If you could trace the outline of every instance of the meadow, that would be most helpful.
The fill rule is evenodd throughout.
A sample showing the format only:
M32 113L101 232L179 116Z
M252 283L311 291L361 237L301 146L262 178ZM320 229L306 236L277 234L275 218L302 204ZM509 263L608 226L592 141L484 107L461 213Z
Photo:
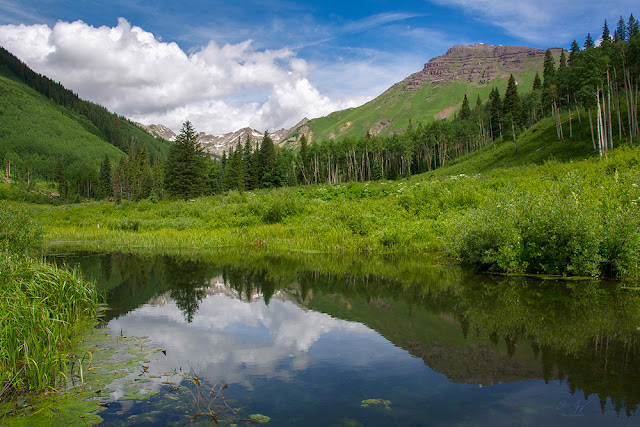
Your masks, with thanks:
M392 181L307 186L225 194L188 200L143 201L136 203L90 202L59 207L38 205L31 207L39 221L45 224L45 235L54 250L118 251L163 254L206 251L222 247L255 247L289 251L333 253L420 253L441 250L461 263L478 269L498 272L588 276L637 276L640 250L640 213L637 205L640 198L640 148L621 147L610 152L602 160L596 157L565 163L550 159L540 165L533 164L510 167L497 167L474 175L450 174L456 165L428 174Z

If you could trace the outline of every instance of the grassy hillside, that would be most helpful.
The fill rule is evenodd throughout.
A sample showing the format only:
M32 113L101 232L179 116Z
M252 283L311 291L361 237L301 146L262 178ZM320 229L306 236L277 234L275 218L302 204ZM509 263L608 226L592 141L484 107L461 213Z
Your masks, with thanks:
M30 169L35 176L38 170L43 178L52 179L57 159L61 157L67 166L74 164L87 165L96 172L105 155L115 159L121 157L124 153L100 137L98 129L84 117L75 115L66 109L51 102L39 93L13 78L7 70L0 68L0 141L0 159L4 160L3 169L7 167L8 155L14 162L14 172L19 168L23 176ZM26 180L25 175L19 179Z
M397 83L375 99L359 107L335 112L324 117L313 119L293 134L292 143L302 133L309 133L313 141L341 138L348 136L362 136L369 131L373 134L387 135L405 129L411 119L414 124L447 118L453 115L460 107L465 93L473 106L478 95L484 103L495 86L503 95L511 72L521 88L521 92L530 91L536 71L542 74L543 63L541 58L522 60L517 69L506 69L501 62L486 64L494 70L497 77L489 81L470 81L462 79L435 83L428 82L416 89L412 89L408 80ZM553 51L557 61L560 53L559 49ZM455 64L449 68L454 72L458 71Z

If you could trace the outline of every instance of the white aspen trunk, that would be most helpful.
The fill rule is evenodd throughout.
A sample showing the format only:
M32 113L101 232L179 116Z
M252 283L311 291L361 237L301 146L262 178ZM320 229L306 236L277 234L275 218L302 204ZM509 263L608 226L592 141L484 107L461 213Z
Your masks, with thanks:
M568 110L569 116L569 120L570 136L570 140L572 137L572 114L570 106L570 104Z
M602 139L603 135L602 126L602 118L601 114L602 114L600 102L600 90L598 87L597 94L597 119L598 141L598 148L600 155L601 159L603 155L603 143Z
M594 133L592 115L589 107L588 111L589 121L591 133L591 135L593 146L594 152L597 152L597 150Z
M607 70L607 81L609 88L607 95L607 110L608 128L608 139L609 149L613 149L612 123L611 99L612 88L609 76L609 72Z

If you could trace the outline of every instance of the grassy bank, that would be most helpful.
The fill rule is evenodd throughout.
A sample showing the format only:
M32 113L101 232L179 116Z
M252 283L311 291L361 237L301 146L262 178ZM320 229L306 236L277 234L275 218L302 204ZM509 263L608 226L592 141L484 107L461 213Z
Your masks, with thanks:
M0 377L2 381L0 400L8 400L17 393L33 392L37 393L56 388L64 378L62 373L74 338L87 323L95 320L97 312L97 293L94 284L86 281L76 273L47 264L40 259L42 247L42 232L25 211L0 206Z
M170 201L115 204L96 202L64 207L34 206L39 219L46 224L46 239L69 249L115 250L145 253L177 253L185 251L204 251L222 246L263 247L279 250L344 253L349 252L370 253L444 251L463 263L487 270L510 272L602 276L637 275L640 250L640 215L637 204L640 198L640 148L617 148L602 160L594 158L565 163L552 160L539 165L500 167L469 176L464 174L447 175L446 168L431 175L390 182L351 183L334 186L310 186L228 194L189 201ZM455 164L451 171L459 172L461 165ZM484 151L476 156L488 156Z

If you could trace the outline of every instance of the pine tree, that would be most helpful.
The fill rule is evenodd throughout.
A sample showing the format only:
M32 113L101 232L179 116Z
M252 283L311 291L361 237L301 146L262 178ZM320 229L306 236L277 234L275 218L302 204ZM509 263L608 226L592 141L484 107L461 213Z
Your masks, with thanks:
M520 101L517 90L517 85L514 77L512 73L509 79L504 98L503 105L503 114L510 114L517 125L519 125L521 114L521 106Z
M590 33L588 33L584 44L584 48L591 48L595 47L595 43Z
M470 118L471 116L471 111L469 106L469 102L466 94L465 93L463 100L460 112L458 118L461 120L466 120Z
M634 17L631 13L628 21L627 28L628 38L630 39L634 36L636 36L640 34L639 27L639 23Z
M619 42L627 40L628 35L628 31L627 26L622 16L620 16L616 29L614 33L614 40L615 42Z
M492 137L494 140L502 136L501 118L502 102L498 89L494 88L491 92L489 98L489 114L491 127Z
M165 176L165 188L170 196L184 197L186 199L199 196L205 191L205 172L204 151L201 144L198 142L196 132L190 122L186 121L182 126L181 133L177 136L174 144L170 147L167 158Z
M603 28L602 38L601 45L604 45L611 42L611 38L610 33L606 19L605 19L604 23Z
M573 41L570 48L568 62L569 65L574 65L574 63L576 56L580 51L579 45L577 44L576 40L573 40Z
M111 197L113 192L113 181L112 183L113 176L112 172L111 163L108 156L106 155L101 165L99 174L98 193L98 197L103 199Z
M273 141L267 132L264 133L260 148L260 169L262 173L260 180L260 188L269 188L275 185L274 169L276 160L276 153Z
M252 181L251 174L252 176L253 163L252 146L251 139L249 133L247 136L243 151L243 155L242 157L246 173L245 174L245 189L249 190L253 189L252 185Z
M563 98L568 95L569 85L569 79L567 63L566 56L564 50L563 50L560 57L558 70L557 71L556 82L560 98Z
M542 88L542 84L538 72L536 72L533 83L532 90L541 90Z
M543 68L543 88L546 89L552 85L556 84L556 74L555 61L549 49L547 49L545 53Z

